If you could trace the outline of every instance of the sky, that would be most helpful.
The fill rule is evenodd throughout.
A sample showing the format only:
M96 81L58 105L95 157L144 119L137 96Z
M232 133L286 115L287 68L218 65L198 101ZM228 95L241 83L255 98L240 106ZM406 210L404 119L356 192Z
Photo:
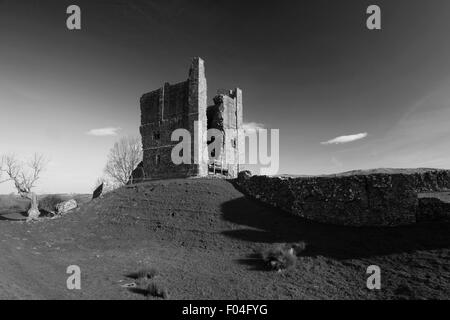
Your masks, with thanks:
M450 168L450 40L450 2L446 0L394 1L353 0L331 1L175 0L153 1L148 0L80 1L51 0L27 1L0 0L0 154L14 154L25 159L35 152L43 153L50 162L35 190L40 193L70 193L91 192L105 165L109 149L123 136L138 136L140 121L139 98L145 93L161 87L166 82L175 83L186 80L191 57L200 56L205 60L209 103L218 89L240 87L244 92L244 122L261 124L264 128L280 130L280 174L326 174L358 169L389 167L411 168L418 167ZM66 7L76 3L81 9L81 30L71 31L66 28ZM381 30L368 30L366 8L374 3L381 8ZM0 184L0 194L15 191L11 183Z

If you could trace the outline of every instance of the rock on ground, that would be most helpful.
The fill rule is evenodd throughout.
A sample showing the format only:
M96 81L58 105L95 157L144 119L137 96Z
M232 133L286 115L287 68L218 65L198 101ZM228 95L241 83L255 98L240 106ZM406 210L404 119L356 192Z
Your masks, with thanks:
M77 204L76 200L72 199L58 204L56 206L56 210L57 214L64 214L76 208L77 208Z

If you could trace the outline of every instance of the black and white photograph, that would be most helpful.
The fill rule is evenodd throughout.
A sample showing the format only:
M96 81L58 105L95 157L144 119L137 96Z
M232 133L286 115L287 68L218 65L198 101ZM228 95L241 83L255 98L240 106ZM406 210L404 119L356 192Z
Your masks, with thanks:
M450 300L450 2L446 0L213 0L0 0L0 300L142 300L163 306L178 319L254 316L262 319L277 315L275 302L284 302L296 309L309 300Z

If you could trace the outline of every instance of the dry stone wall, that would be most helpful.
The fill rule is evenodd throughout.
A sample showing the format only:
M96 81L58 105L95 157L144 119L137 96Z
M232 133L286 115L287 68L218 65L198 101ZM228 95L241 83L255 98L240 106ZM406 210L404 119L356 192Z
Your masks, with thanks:
M449 208L444 205L440 206L431 200L419 200L418 193L423 192L433 192L450 190L450 170L443 170L423 169L416 171L401 170L392 172L376 172L376 171L326 176L302 177L279 177L253 176L247 171L239 173L236 183L241 190L251 196L265 203L310 220L325 223L350 226L388 226L407 225L426 220L427 214L422 210L427 201L433 203L440 208ZM434 211L428 215L440 216Z

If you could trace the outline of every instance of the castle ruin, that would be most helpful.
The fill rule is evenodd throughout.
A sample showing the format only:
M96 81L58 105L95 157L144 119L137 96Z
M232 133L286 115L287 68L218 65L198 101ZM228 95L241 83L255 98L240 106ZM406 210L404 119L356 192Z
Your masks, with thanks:
M189 177L197 176L202 177L211 174L219 174L236 178L239 170L239 154L243 152L242 148L244 137L238 134L243 122L242 91L238 88L227 91L219 91L212 106L207 106L207 84L204 61L197 57L192 60L188 80L175 84L165 83L163 87L145 94L140 98L141 120L140 132L142 137L143 151L143 160L140 177L147 180ZM172 141L171 136L174 131L181 128L185 129L191 134L191 153L193 157L193 163L174 164L171 158L172 150L180 141ZM221 150L217 156L208 152L208 136L207 129L216 129L222 133Z

